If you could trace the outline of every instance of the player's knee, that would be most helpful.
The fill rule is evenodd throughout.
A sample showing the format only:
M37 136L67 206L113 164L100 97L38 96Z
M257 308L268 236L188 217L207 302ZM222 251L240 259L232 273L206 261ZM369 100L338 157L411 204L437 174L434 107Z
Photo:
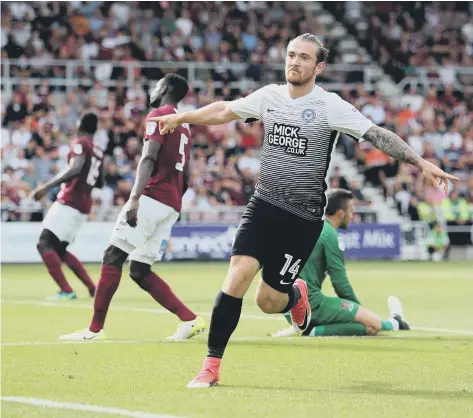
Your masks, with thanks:
M251 257L241 256L233 256L227 276L222 289L225 293L235 297L243 297L254 278L259 268L259 262Z
M136 283L137 283L140 288L143 288L143 284L146 278L150 273L151 272L150 267L149 265L135 261L130 262L130 276L132 280Z
M40 236L36 246L39 253L42 254L49 251L56 251L54 244L51 238L51 234L47 233L50 231L43 230L43 231Z
M267 313L273 313L273 301L266 295L259 293L257 293L255 297L257 305L258 305L262 312Z
M103 260L103 264L113 266L121 270L124 262L128 256L128 254L120 249L112 245L110 245L106 250L104 254Z
M280 299L275 294L271 294L271 292L267 292L261 291L261 288L258 288L255 298L256 302L258 306L263 312L268 314L280 312Z
M381 330L381 323L371 323L368 325L366 325L367 333L367 335L372 336L374 336L378 334Z

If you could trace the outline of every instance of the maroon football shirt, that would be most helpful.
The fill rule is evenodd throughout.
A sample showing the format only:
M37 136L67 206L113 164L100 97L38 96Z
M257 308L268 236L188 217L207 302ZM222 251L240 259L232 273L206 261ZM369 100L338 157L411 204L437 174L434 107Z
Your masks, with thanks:
M154 171L147 185L143 194L168 206L180 212L182 204L183 186L183 172L185 164L188 164L191 146L191 138L189 128L187 124L181 125L176 128L173 133L169 133L164 135L160 135L158 123L153 121L149 121L149 118L159 116L176 113L176 109L171 105L166 105L150 112L147 116L144 140L156 140L162 144L160 149Z
M103 164L103 153L98 147L94 146L93 138L84 136L78 138L71 143L70 150L68 156L68 160L80 155L85 156L85 163L78 177L69 182L63 183L60 191L57 197L57 201L62 204L69 206L85 214L89 214L92 206L92 200L91 193L98 180L102 176Z

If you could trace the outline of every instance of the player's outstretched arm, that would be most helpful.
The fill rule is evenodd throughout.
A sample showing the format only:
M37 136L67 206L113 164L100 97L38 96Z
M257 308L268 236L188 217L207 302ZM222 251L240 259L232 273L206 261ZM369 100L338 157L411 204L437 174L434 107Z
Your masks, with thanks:
M77 155L72 158L67 166L60 172L46 183L39 186L31 192L31 198L38 201L42 199L50 189L51 189L62 183L71 181L80 174L83 167L85 163L85 155Z
M180 114L173 114L160 116L149 118L149 120L158 122L159 126L160 134L172 133L176 127L185 123L199 125L217 125L227 123L241 118L230 109L228 102L220 102L216 102L194 111L185 112Z
M448 180L459 180L458 178L446 173L438 167L422 158L405 142L396 134L386 129L376 126L372 126L362 137L371 143L386 154L400 161L406 162L421 169L424 176L436 187L440 187L443 183L445 192L448 192Z
M156 163L159 150L161 146L160 142L153 140L146 140L144 144L142 154L137 169L135 182L131 192L129 200L126 204L127 206L126 218L129 225L133 227L137 226L137 216L139 205L139 199L143 193L148 182L153 172Z

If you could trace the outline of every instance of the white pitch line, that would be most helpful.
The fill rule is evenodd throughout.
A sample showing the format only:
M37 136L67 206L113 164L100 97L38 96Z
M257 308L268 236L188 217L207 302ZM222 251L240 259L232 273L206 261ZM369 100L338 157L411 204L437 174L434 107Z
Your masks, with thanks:
M424 327L420 327L412 326L411 329L415 331L436 332L449 334L468 335L473 335L473 331L465 330L450 329L438 328Z
M94 307L90 304L80 304L75 301L71 301L68 303L40 301L31 301L12 299L0 299L1 303L7 303L23 305L28 305L50 307L72 308L83 309L91 309ZM431 332L436 332L448 334L467 335L473 335L473 331L443 328L418 327L412 326L412 330ZM163 309L143 308L120 306L112 306L112 310L127 312L140 312L160 314L172 314L168 311ZM242 314L240 318L244 319L278 321L286 321L281 315L275 315ZM211 312L200 312L199 314L203 316L211 316Z
M12 299L0 299L1 303L6 303L24 305L29 305L49 307L74 308L81 309L93 309L93 304L82 304L71 301L67 304L59 302L33 301L29 301ZM168 310L160 309L119 306L113 306L112 304L111 310L130 312L140 312L160 314L171 314ZM279 315L268 315L246 314L241 314L241 319L268 320L273 320L284 321L286 320ZM212 312L200 312L199 315L211 317Z
M61 345L79 345L102 344L155 344L159 343L172 344L196 342L205 342L205 340L199 340L195 339L176 341L168 341L158 339L154 340L110 340L88 341L34 341L12 342L2 342L0 346L9 347L44 346ZM299 336L287 337L278 337L262 336L260 337L232 337L230 342L257 342L280 341L296 340L301 342L304 341L314 341L314 338L326 340L333 339L345 340L360 339L355 337L345 336L311 337L304 338ZM377 339L388 339L392 338L401 339L431 339L437 337L445 337L452 336L452 333L439 333L430 335L408 332L390 333L377 336L366 336L360 338Z
M1 400L5 402L11 402L36 406L65 410L70 410L90 412L107 414L117 416L123 416L135 418L178 418L177 416L165 414L157 414L145 412L128 410L119 408L78 403L60 402L44 399L10 396L2 396Z

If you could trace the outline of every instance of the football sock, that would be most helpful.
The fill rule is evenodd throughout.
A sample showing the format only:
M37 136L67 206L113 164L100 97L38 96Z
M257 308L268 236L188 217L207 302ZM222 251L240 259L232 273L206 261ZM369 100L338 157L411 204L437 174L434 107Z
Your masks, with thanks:
M220 291L215 302L211 318L208 342L208 357L222 358L226 347L231 336L238 324L242 308L242 299L231 296Z
M151 272L144 280L141 286L147 292L160 304L165 308L176 315L182 321L190 321L196 319L196 314L189 310L185 304L177 297L169 286L169 285L153 272Z
M61 259L58 254L54 251L48 251L41 254L43 261L47 268L49 273L58 285L60 288L61 292L72 293L73 291L66 279L62 269L62 263Z
M100 278L97 287L94 302L94 312L92 320L88 329L93 332L99 332L104 326L104 324L110 303L119 285L121 277L122 271L114 266L108 265L102 265L101 268Z
M301 296L299 288L295 286L291 286L290 291L289 289L288 296L289 298L288 303L285 308L281 311L281 313L285 313L289 311L292 307L296 305L299 300Z
M399 329L399 323L394 318L390 318L390 319L381 321L381 331L398 331Z
M63 257L63 260L66 264L89 290L89 293L94 294L96 286L88 274L82 263L77 259L75 255L67 251L66 252Z
M361 324L357 323L348 323L344 324L336 324L321 326L316 326L310 331L309 335L314 337L315 336L362 336L367 335L367 331L365 326Z

